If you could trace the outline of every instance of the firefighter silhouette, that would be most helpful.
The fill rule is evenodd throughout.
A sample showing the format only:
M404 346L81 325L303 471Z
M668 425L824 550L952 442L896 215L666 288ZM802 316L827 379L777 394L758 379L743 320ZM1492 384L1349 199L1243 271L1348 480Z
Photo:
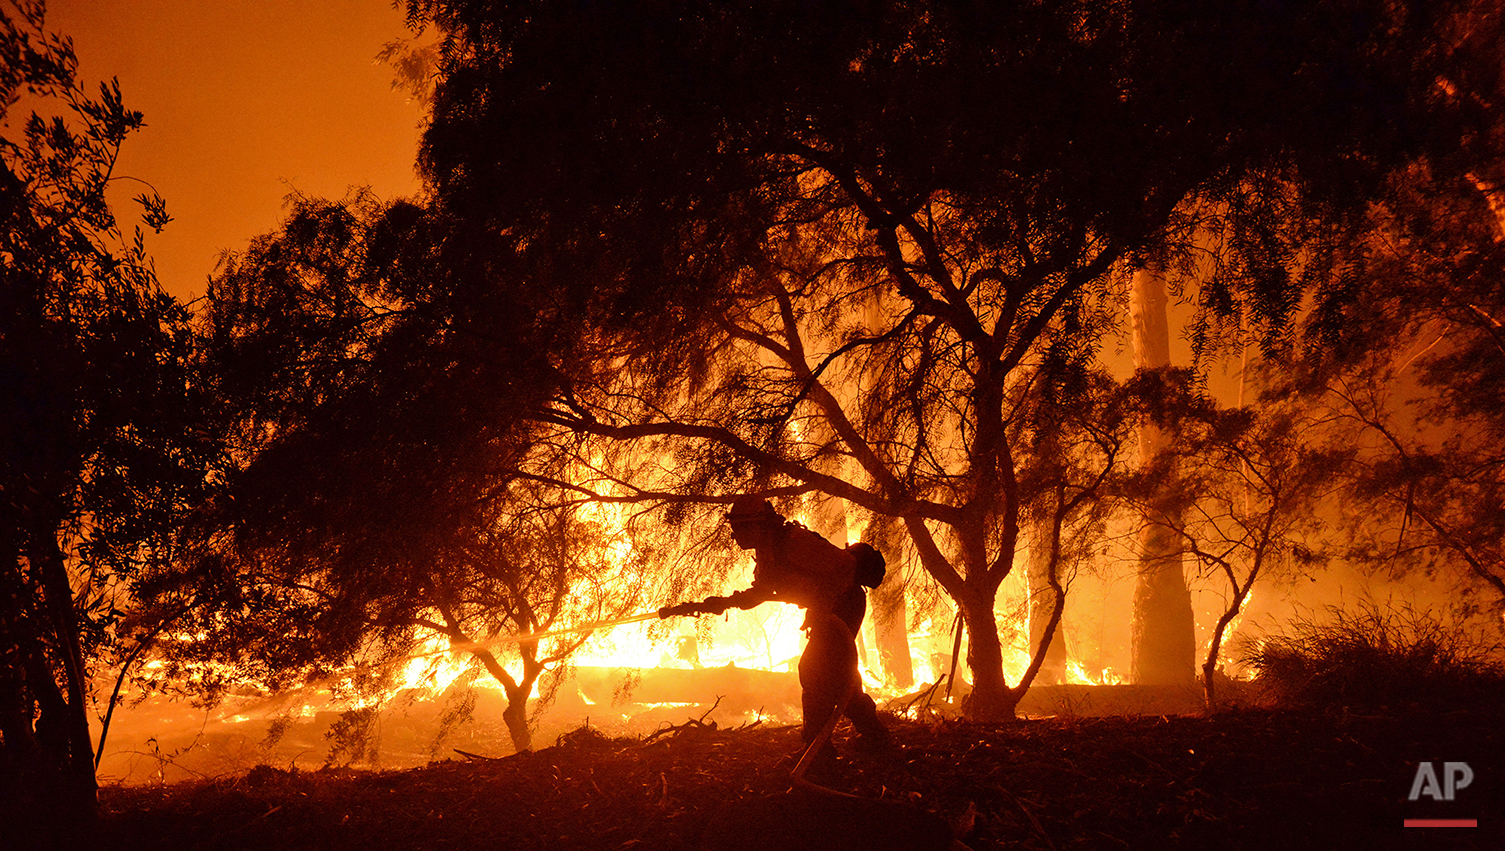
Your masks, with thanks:
M890 735L878 717L874 700L861 689L855 639L866 611L865 587L877 587L884 575L883 557L868 544L855 544L843 550L800 524L781 517L767 500L743 495L735 501L727 517L737 546L754 552L756 566L752 586L742 591L660 609L660 617L705 613L719 614L730 608L749 609L768 601L794 603L807 611L802 626L808 640L797 667L802 693L802 736L807 745L814 741L850 690L844 711L859 734L858 747L876 751L890 747ZM834 747L827 741L815 758L829 764L835 757Z

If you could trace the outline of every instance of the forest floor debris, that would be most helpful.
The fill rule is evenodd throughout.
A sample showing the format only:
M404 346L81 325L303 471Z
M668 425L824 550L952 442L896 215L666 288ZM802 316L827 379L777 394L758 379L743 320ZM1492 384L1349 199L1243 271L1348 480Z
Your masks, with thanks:
M972 849L1170 849L1505 848L1505 732L1494 713L1461 712L1421 715L1243 710L1203 716L1065 717L984 724L890 720L899 749L880 755L856 755L837 731L843 757L825 785L869 799L909 803L971 828L965 840ZM798 728L770 726L720 730L691 722L667 735L615 739L584 727L547 748L500 759L450 760L406 771L287 771L263 765L240 777L155 787L120 787L101 790L107 848L206 849L694 849L707 823L730 802L789 789L786 758L801 749ZM1475 779L1451 801L1409 800L1420 762L1469 762ZM1405 819L1477 818L1476 828L1407 829Z

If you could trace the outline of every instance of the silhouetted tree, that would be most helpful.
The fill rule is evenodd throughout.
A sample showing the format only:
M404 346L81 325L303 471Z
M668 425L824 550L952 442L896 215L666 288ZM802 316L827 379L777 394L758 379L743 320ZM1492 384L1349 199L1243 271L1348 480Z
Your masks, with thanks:
M98 659L143 638L122 619L142 602L140 583L173 557L179 523L203 492L214 445L193 386L192 339L183 307L160 289L145 253L141 229L125 238L106 200L119 149L127 136L142 126L142 114L126 108L113 81L90 95L79 80L71 41L45 32L42 4L22 2L0 12L0 274L0 803L6 847L65 846L88 841L95 805L95 753L89 726L91 683ZM168 220L161 198L149 193L139 196L148 226L160 229ZM19 102L34 110L26 118L12 112Z
M1204 291L1207 306L1225 317L1246 306L1278 336L1304 291L1340 277L1320 261L1293 276L1292 257L1332 257L1386 173L1432 149L1456 147L1475 105L1435 98L1453 6L1340 0L1305 4L769 2L635 5L413 0L411 17L440 24L448 38L421 162L439 206L507 258L573 334L561 355L580 365L552 412L560 428L625 442L623 458L675 458L666 470L626 463L599 492L608 499L710 493L745 487L823 494L902 521L924 569L961 608L969 633L976 716L1009 715L1018 696L1004 679L994 597L1014 565L1022 517L1053 489L1021 490L1021 474L1032 466L1033 398L1082 372L1105 329L1120 321L1123 285L1137 266L1188 264L1211 226L1226 237ZM876 299L878 322L861 319Z
M411 203L381 204L359 195L342 204L300 199L282 229L229 258L209 289L205 331L220 393L238 426L238 462L227 478L228 497L206 526L198 559L232 577L244 604L208 614L204 638L175 649L184 663L205 657L237 662L238 674L276 688L319 678L359 657L378 682L435 635L485 668L508 693L507 726L517 749L529 750L528 700L537 681L583 643L584 633L522 642L515 637L610 618L642 603L635 558L612 537L619 531L550 493L525 471L533 451L531 418L553 380L534 319L498 287L472 299L436 255L455 246L442 237L444 221Z

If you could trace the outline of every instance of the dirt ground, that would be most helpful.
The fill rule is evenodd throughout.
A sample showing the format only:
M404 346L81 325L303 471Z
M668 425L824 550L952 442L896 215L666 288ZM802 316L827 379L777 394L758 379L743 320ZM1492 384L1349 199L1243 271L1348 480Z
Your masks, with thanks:
M838 729L841 761L822 781L829 788L881 803L877 811L926 810L959 829L971 849L1270 849L1505 848L1505 735L1499 715L1465 712L1413 716L1245 710L1205 716L1127 716L1023 720L994 725L890 719L898 747L887 754L859 755ZM820 794L790 797L787 757L800 749L798 728L758 726L730 731L689 719L682 726L637 739L611 739L583 727L545 749L500 759L454 759L411 770L289 772L262 766L234 780L101 790L105 849L694 849L704 840L725 847L793 847L799 839L851 837L844 847L926 847L872 818L858 817L855 828L822 810L826 802L851 802ZM1408 800L1422 762L1431 763L1440 781L1414 801ZM1467 763L1472 781L1461 786L1462 769L1454 769L1453 800L1439 800L1450 763ZM1477 819L1477 827L1406 827L1415 819Z

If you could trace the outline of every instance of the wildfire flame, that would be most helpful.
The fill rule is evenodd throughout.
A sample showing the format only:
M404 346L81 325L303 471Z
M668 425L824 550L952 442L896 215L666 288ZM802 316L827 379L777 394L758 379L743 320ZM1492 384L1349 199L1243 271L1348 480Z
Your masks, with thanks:
M619 725L620 732L643 732L661 723L698 715L721 693L680 694L663 683L724 683L724 669L773 673L787 679L752 678L758 684L778 683L795 698L792 711L764 713L762 707L717 710L715 720L728 726L753 720L753 713L780 723L798 723L798 685L791 676L804 646L803 610L789 604L769 603L747 611L733 609L720 616L682 617L611 625L592 631L567 663L579 670L591 669L588 680L544 677L534 687L532 698L562 684L556 701L589 718L593 725ZM400 661L387 689L374 691L355 665L336 676L275 696L246 694L224 702L209 720L245 731L242 751L256 747L262 724L296 719L313 730L348 710L374 709L383 713L442 712L464 693L491 712L506 704L500 685L479 669L472 653L435 632L420 634L409 659ZM957 642L955 613L944 605L911 614L907 637L913 681L899 683L884 667L872 609L859 638L863 689L891 711L921 714L969 691L968 632ZM1091 608L1078 605L1077 620L1063 622L1070 652L1064 667L1036 680L1035 687L1061 683L1078 686L1122 685L1127 679L1105 663L1111 648L1102 635L1118 625L1109 614L1093 622ZM1004 676L1017 685L1031 662L1025 582L1011 578L1001 591L996 616L1003 642ZM631 565L637 556L627 534L606 534L625 520L619 506L597 507L589 518L601 527L592 552L580 556ZM600 604L622 592L615 586L592 585L575 590L569 614L547 627L551 633L586 628L610 608ZM753 565L748 554L729 553L740 565L717 593L728 593L750 585ZM521 675L521 662L505 640L491 649L514 678ZM327 747L304 732L300 752L317 759ZM681 679L649 676L648 671L706 671ZM659 683L637 699L630 693L639 679ZM505 743L453 745L496 753ZM477 712L474 730L497 726ZM1098 602L1093 589L1072 598ZM144 669L155 672L167 663L150 660ZM1242 615L1228 626L1229 638L1241 626ZM615 694L602 678L625 684ZM902 566L890 564L891 576L903 576ZM643 600L644 608L672 600ZM582 718L560 719L554 723L581 723ZM1103 612L1116 611L1103 596ZM945 679L954 673L957 681L945 687ZM434 709L411 710L426 703Z

